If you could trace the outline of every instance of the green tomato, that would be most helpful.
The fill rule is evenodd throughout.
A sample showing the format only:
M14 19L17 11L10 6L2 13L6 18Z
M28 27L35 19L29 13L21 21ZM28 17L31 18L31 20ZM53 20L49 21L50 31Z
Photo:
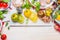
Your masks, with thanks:
M10 0L2 0L5 2L10 2Z
M24 17L20 14L18 18L18 23L22 23L20 24L24 23Z
M18 20L18 15L19 14L16 13L12 14L11 18L13 22L17 22Z
M2 13L4 12L0 11L0 15L4 14Z

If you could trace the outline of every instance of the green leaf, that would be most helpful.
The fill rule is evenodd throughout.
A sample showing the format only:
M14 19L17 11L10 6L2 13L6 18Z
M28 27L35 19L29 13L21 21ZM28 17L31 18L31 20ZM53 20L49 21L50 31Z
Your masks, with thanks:
M26 8L29 9L30 8L30 4L28 3L26 3Z
M22 8L25 8L27 6L24 4L23 3Z
M38 7L40 7L40 3L39 2L35 2L35 6Z
M56 19L57 17L57 15L55 15L54 14L53 19Z
M3 10L1 11L5 14L7 14L8 10Z
M4 12L0 11L0 15L4 14L2 13Z
M10 30L10 27L8 27L8 30Z
M5 17L2 15L0 15L0 18L3 19Z
M35 0L32 0L33 5L35 2Z
M8 22L7 21L5 27L9 26L8 25Z
M60 10L56 11L59 13L57 14L60 14Z
M37 13L40 9L41 8L36 8Z

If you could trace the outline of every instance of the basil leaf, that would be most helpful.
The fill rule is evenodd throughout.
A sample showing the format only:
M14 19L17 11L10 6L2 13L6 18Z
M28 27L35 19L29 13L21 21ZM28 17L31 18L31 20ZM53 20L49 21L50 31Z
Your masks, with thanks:
M57 17L57 15L55 15L54 14L53 19L56 19Z
M5 27L9 26L8 25L8 22L7 21Z
M8 27L8 30L10 30L10 27Z

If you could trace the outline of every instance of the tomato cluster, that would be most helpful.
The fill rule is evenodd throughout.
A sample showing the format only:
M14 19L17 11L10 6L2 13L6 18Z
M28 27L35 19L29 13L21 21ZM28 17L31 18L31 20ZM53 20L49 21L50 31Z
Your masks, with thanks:
M2 2L0 2L0 8L4 8L4 9L8 7L8 3Z

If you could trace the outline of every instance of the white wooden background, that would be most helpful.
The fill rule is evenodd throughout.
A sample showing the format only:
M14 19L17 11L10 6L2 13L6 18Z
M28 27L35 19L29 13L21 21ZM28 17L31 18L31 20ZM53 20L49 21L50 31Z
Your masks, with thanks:
M54 27L11 27L10 30L9 29L8 31L6 27L3 31L3 33L7 34L8 37L7 40L60 40L60 33L55 30Z

